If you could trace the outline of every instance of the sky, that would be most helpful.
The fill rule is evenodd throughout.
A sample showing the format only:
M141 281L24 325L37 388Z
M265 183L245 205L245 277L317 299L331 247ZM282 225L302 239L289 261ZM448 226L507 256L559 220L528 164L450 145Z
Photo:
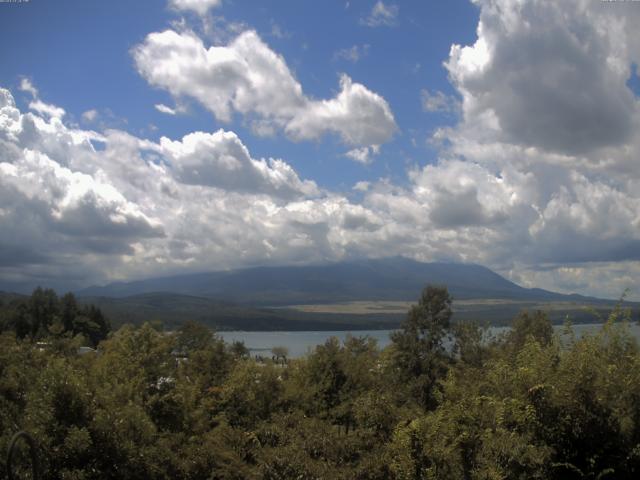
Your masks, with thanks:
M640 29L640 2L587 0L543 1L536 0L354 1L125 0L26 0L0 4L0 289L26 291L39 284L67 290L115 281L261 265L297 265L400 255L421 260L481 263L522 286L616 298L629 288L628 298L640 300Z

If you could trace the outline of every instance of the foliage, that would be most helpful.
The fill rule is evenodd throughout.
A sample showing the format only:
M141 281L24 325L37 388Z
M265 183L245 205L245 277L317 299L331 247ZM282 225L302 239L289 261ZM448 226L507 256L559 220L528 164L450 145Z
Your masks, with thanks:
M436 392L438 381L443 378L446 373L449 361L449 356L445 349L444 340L449 332L452 313L451 305L452 300L445 287L428 286L422 293L419 303L410 309L406 319L401 325L401 329L393 333L391 337L394 350L394 361L398 374L397 379L401 381L403 385L408 385L412 396L425 408L433 408L436 404Z
M583 336L554 334L546 315L538 312L519 314L509 332L493 339L477 324L451 324L451 300L445 288L427 287L387 349L381 351L371 338L350 337L342 343L333 337L305 357L270 360L251 360L244 345L227 345L209 329L190 322L174 333L163 333L149 325L123 327L100 341L96 353L78 355L80 315L91 315L90 309L79 308L71 295L58 298L43 289L27 302L5 304L1 309L5 330L0 336L0 449L5 450L13 433L24 428L38 439L46 479L397 479L633 479L640 471L640 348L628 328L624 312L615 310L601 331Z
M111 328L109 320L104 316L101 310L93 305L80 306L71 292L59 298L54 290L37 287L33 292L31 296L25 299L17 298L4 305L0 304L0 332L7 330L13 331L19 339L29 337L32 341L44 339L81 336L87 344L95 346L102 340L106 338Z

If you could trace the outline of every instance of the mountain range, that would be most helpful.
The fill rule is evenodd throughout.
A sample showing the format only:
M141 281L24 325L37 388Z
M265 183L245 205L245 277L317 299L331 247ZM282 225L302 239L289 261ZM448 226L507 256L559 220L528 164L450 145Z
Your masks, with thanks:
M162 277L130 282L119 282L87 288L76 292L80 296L124 298L129 296L161 292L201 297L239 304L264 307L300 304L317 304L355 301L416 300L426 284L445 285L456 300L481 299L499 299L539 301L596 301L596 299L575 295L564 295L536 288L524 288L508 280L489 269L480 265L442 262L424 263L401 257L394 257L308 266L260 267Z
M350 330L397 328L411 302L416 302L422 289L428 284L446 285L454 300L454 320L477 320L495 325L506 325L522 310L545 310L556 324L569 317L575 322L598 322L594 312L604 316L616 302L573 294L565 295L537 288L523 288L481 265L442 262L424 263L401 257L393 257L308 266L260 267L170 276L127 282L118 282L83 289L76 292L81 301L99 306L116 323L139 323L150 320L161 322L167 328L174 328L187 319L199 321L217 329L236 330Z
M401 257L332 263L324 265L261 267L177 275L88 287L75 292L80 302L100 307L116 327L124 323L160 322L167 329L174 329L187 320L194 320L221 330L357 330L397 328L411 304L417 301L426 284L445 285L453 298L454 320L476 320L494 325L507 325L521 310L544 310L554 323L562 323L568 316L574 323L599 322L598 315L605 316L617 302L574 294L566 295L537 288L524 288L481 265L442 262L424 263ZM0 302L7 302L25 295L0 293ZM625 302L638 314L640 303Z

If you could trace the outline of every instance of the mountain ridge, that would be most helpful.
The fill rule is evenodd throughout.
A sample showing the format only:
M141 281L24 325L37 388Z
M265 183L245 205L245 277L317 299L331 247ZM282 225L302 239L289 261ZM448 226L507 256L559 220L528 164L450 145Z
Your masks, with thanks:
M256 267L233 270L176 275L90 287L74 292L81 303L97 305L117 326L126 323L140 324L146 321L159 322L167 329L174 329L187 320L195 320L216 329L229 330L360 330L397 328L409 305L417 301L426 284L446 285L453 298L454 321L475 320L497 325L507 325L521 310L544 310L554 323L561 323L568 318L578 322L598 321L593 311L604 317L616 304L615 300L599 299L575 294L566 295L537 288L524 288L481 265L445 262L422 263L401 256L317 265L298 266ZM640 303L624 302L638 313ZM10 293L5 299L11 301Z
M124 298L129 296L161 292L202 297L244 305L261 306L277 306L298 304L333 303L360 300L416 300L425 284L445 285L455 299L480 299L485 298L529 300L609 301L575 294L566 295L537 288L526 288L508 280L486 267L476 264L445 262L423 263L403 257L360 260L306 266L267 266L166 276L128 282L116 282L101 286L93 286L74 292L79 296Z

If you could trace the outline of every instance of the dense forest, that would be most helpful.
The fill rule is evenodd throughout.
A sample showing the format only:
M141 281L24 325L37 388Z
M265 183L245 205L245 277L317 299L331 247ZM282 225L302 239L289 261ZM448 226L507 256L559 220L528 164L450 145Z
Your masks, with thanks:
M54 290L37 287L29 298L19 297L0 299L0 334L7 330L11 330L18 340L29 339L33 341L76 337L77 342L95 347L100 341L104 340L111 329L110 323L99 308L92 305L79 305L73 293L68 293L59 298Z
M332 338L302 359L288 359L284 350L265 360L252 359L242 344L227 345L208 328L188 321L176 333L164 333L152 325L126 326L109 333L109 323L96 307L79 307L71 294L58 299L52 291L37 290L28 301L6 304L0 310L0 448L4 453L14 432L25 429L37 440L43 479L566 479L638 478L640 471L640 348L628 331L625 311L615 309L599 332L576 338L567 324L565 335L558 336L543 313L521 313L513 322L511 330L495 339L474 323L451 323L451 299L445 287L427 287L383 351L369 338L350 337L342 344ZM78 350L82 345L98 346L95 351Z

